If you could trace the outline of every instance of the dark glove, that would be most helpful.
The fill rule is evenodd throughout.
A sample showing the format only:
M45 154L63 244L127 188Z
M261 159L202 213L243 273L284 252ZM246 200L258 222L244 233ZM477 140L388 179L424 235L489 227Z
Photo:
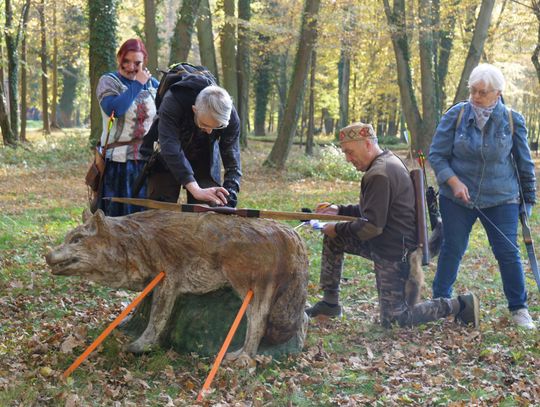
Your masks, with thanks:
M223 187L227 190L229 194L227 198L227 202L226 206L233 208L237 206L238 199L237 195L239 190L239 184L233 181L225 181L223 185Z

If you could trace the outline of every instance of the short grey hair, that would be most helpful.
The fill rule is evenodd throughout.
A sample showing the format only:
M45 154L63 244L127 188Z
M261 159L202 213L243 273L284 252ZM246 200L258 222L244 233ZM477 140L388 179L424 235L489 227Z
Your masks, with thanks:
M470 75L468 82L468 86L470 87L482 82L496 90L502 92L504 91L506 83L504 76L499 68L493 65L489 64L480 64L474 68Z
M228 125L233 105L232 99L226 90L218 86L211 85L205 88L199 93L195 101L195 107L197 111L202 114L209 114L218 122L220 126L224 126Z

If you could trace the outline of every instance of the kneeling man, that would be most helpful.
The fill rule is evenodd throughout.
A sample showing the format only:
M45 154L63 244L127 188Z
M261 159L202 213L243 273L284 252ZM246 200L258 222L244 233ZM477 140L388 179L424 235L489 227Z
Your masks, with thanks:
M360 203L352 205L338 205L323 203L317 204L317 212L353 216L359 218L353 222L327 223L323 229L324 237L322 254L320 282L324 294L322 300L306 310L309 317L324 315L332 317L341 316L342 310L339 301L339 287L342 271L344 253L354 254L373 260L380 308L380 319L383 326L388 327L396 322L401 326L412 326L454 315L457 321L477 327L479 323L479 305L475 294L465 294L453 299L440 298L418 303L419 286L412 294L406 289L414 284L414 278L422 275L420 249L417 244L414 188L408 170L400 159L390 151L381 149L372 125L362 123L354 123L341 130L339 135L342 149L347 159L356 169L365 173L361 181Z

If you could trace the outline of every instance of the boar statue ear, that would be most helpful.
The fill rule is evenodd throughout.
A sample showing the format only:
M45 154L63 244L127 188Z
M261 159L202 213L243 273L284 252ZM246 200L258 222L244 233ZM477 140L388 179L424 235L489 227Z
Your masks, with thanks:
M86 221L92 217L92 212L87 208L85 208L82 213L82 222L84 223L88 222Z
M105 214L104 213L101 209L98 209L94 214L92 219L96 230L99 233L108 230L108 227Z

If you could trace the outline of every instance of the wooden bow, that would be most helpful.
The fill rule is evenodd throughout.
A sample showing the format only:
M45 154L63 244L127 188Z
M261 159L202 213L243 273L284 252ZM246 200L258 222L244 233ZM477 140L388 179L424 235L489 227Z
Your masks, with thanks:
M313 219L322 220L349 221L355 221L357 218L349 216L315 213L294 212L261 210L255 209L239 209L227 207L209 207L205 205L193 204L179 204L146 199L130 198L124 198L112 197L110 201L121 203L140 206L153 209L158 209L182 212L193 212L197 213L210 212L231 215L236 215L241 217L262 218L281 220L309 220Z

